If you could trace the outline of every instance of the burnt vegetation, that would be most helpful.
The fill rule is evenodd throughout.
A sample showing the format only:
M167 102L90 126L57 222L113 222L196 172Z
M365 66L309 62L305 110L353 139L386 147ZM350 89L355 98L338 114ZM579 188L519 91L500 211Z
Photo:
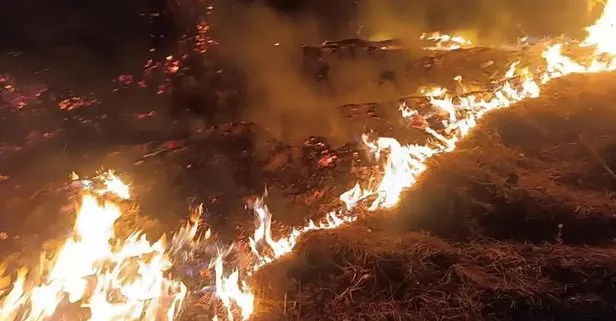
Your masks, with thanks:
M209 18L217 45L198 55L192 52L197 31L192 27L204 12L168 6L173 2L152 1L150 12L165 11L154 21L153 60L164 62L169 54L181 59L181 69L169 77L170 95L156 96L158 81L144 76L147 88L117 83L78 88L82 94L96 90L100 103L74 110L58 109L58 102L64 101L69 80L37 97L37 104L15 112L10 109L13 97L3 90L0 167L7 180L0 181L0 221L9 236L31 234L31 238L8 238L7 248L32 251L46 238L63 233L72 216L50 216L68 194L62 183L72 169L90 173L102 167L129 173L143 212L157 218L141 228L161 232L183 220L186 208L204 202L204 221L229 241L252 233L251 214L243 209L245 198L261 194L266 184L276 226L298 225L337 206L337 196L377 165L361 147L359 135L367 128L380 135L396 137L404 143L424 143L427 138L419 128L424 125L401 120L397 108L404 100L421 111L429 102L411 93L419 86L440 85L455 88L454 76L459 75L479 93L493 76L502 74L509 63L520 58L520 53L483 47L440 53L422 51L413 30L453 30L468 26L480 13L493 12L492 17L478 20L470 28L498 30L475 36L488 44L520 30L504 30L496 21L514 11L512 19L525 22L522 29L543 35L558 27L538 25L534 18L494 1L477 1L480 5L445 12L448 19L407 22L410 12L428 12L434 17L453 5L443 0L428 8L416 1L397 7L392 0L377 9L373 0L356 5L340 1L290 6L289 2L271 1L276 8L262 6L258 1L229 1L219 4ZM292 254L258 272L250 282L257 294L256 320L465 320L614 320L616 316L616 247L612 244L616 228L614 189L616 185L616 147L614 74L569 77L553 82L539 98L487 115L455 152L429 160L428 170L393 211L362 213L359 221L336 231L312 232L304 236ZM358 9L357 15L344 16L321 12L326 6ZM577 7L553 15L559 26ZM54 70L40 74L46 82L56 82ZM430 125L438 124L443 116L436 113L426 118ZM29 58L6 58L7 64L29 63ZM586 22L576 20L570 27L578 32ZM356 20L366 27L361 33L349 20ZM103 56L115 54L106 47L98 48ZM379 38L379 25L389 33ZM13 213L31 213L24 220ZM546 16L551 0L540 14ZM87 38L90 45L101 42Z

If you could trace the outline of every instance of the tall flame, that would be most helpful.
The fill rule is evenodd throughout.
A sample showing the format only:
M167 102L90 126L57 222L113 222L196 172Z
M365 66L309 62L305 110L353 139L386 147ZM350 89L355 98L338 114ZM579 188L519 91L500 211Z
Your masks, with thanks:
M80 181L84 187L72 234L53 257L48 260L44 255L38 269L20 270L11 290L4 298L0 307L0 319L8 321L18 320L27 321L50 320L54 315L59 314L70 320L85 319L76 315L64 316L63 305L77 303L87 311L87 321L174 320L187 293L187 288L183 283L169 277L168 272L172 264L166 248L164 237L154 243L150 243L143 232L137 231L122 240L116 237L115 224L122 214L120 207L108 199L101 200L101 195L109 193L122 199L129 197L129 187L111 172L107 172L93 180ZM189 232L181 237L194 238L196 231L196 223L189 226ZM103 188L94 187L100 182Z
M472 42L466 39L461 36L454 36L438 32L434 32L428 34L424 33L420 35L420 40L425 40L430 41L436 43L432 46L422 48L428 50L442 50L446 51L459 49L472 46Z
M616 41L614 41L614 36L616 33L616 1L608 0L603 9L603 13L597 21L593 25L586 28L588 35L581 45L586 46L594 46L598 54L608 54L612 56L616 55Z

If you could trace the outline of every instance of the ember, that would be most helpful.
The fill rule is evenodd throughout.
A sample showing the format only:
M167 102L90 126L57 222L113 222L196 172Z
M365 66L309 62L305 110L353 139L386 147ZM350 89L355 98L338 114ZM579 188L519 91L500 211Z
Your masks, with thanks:
M199 53L205 53L209 50L211 46L217 45L216 40L209 35L210 27L205 21L201 21L197 26L197 32L195 46L195 51Z
M40 103L41 95L47 91L46 87L38 85L22 86L18 86L15 80L8 75L0 75L0 98L5 101L14 109L20 109L32 104Z
M85 98L83 97L70 97L72 98L65 99L61 101L58 103L58 107L62 110L71 111L79 108L91 106L91 105L100 103L98 100Z
M131 75L119 75L117 80L121 85L126 86L127 86L133 83L134 81L134 77Z
M246 206L255 215L256 227L248 239L246 249L242 248L243 238L230 245L217 244L207 249L206 262L197 268L187 267L187 274L204 276L210 282L192 291L196 294L206 293L216 304L209 307L212 320L248 320L255 314L257 297L253 289L252 278L260 270L293 251L300 238L311 231L336 229L359 219L362 213L397 207L403 192L413 186L421 174L428 170L426 163L431 157L454 151L459 141L469 134L479 120L490 111L509 107L521 101L541 97L541 86L556 78L575 73L591 73L616 70L616 49L613 36L616 32L616 0L610 0L605 6L604 12L594 25L587 28L588 36L579 46L594 49L591 56L573 58L564 55L562 51L570 45L560 43L547 45L542 49L543 66L524 66L518 61L509 64L507 72L497 81L486 86L492 89L479 93L461 77L454 78L458 88L424 88L421 92L430 110L417 108L407 99L400 101L399 112L404 120L430 137L426 144L404 144L392 137L379 137L372 133L362 134L362 144L382 167L381 171L338 196L340 205L317 220L309 220L304 226L292 227L276 237L272 227L272 213L265 201L268 193L250 200ZM20 270L12 285L6 287L0 307L0 320L48 320L52 318L78 318L65 315L64 308L68 303L76 303L90 314L89 320L103 321L130 320L177 320L189 291L186 284L172 276L173 267L193 260L196 252L212 236L209 229L202 238L196 237L203 212L200 206L186 224L176 233L169 247L164 237L152 244L142 231L135 231L125 237L116 232L116 224L125 212L123 205L130 200L131 190L112 170L86 180L73 173L72 180L79 183L81 197L72 233L57 252L43 255L39 267ZM334 167L339 158L323 142L313 137L303 144L316 149L314 156L319 167ZM422 39L435 41L434 50L452 50L470 46L471 42L462 38L438 34L422 35ZM75 97L60 102L60 109L71 110L90 105L97 102ZM164 62L165 73L174 74L182 70L181 60L169 55ZM202 50L215 43L204 35L210 27L200 24L198 42ZM185 145L183 141L166 141L162 145L163 150L179 150ZM354 272L354 285L360 285L373 277L369 274ZM315 193L313 198L320 198L321 194ZM433 126L436 117L439 124Z

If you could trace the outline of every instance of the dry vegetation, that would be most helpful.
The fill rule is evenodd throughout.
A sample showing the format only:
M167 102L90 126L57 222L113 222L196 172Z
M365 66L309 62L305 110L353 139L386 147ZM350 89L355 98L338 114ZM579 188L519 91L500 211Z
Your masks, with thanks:
M344 229L307 235L292 256L260 272L255 279L259 300L259 313L262 320L611 320L616 316L616 248L611 244L616 225L612 190L616 184L616 177L612 170L616 168L616 115L611 104L616 98L613 88L614 74L571 77L557 81L544 90L543 97L487 116L468 139L461 143L457 151L432 161L428 172L405 197L397 210L370 218Z
M259 272L253 281L258 300L256 320L274 320L613 320L616 315L616 250L611 241L616 230L615 203L611 192L616 185L616 115L610 102L616 101L613 90L614 74L566 77L545 89L542 98L489 114L455 152L430 160L429 170L414 188L406 194L397 210L376 214L344 229L307 234L293 254ZM237 225L245 225L251 216L242 210L240 196L261 190L261 183L267 181L271 191L269 201L279 223L295 224L346 186L332 182L338 171L348 173L348 166L324 170L318 168L316 159L303 160L302 149L290 149L270 171L281 175L262 173L256 166L250 131L242 129L238 135L222 127L219 134L184 142L187 147L145 158L143 145L116 147L104 160L104 167L128 169L135 177L137 195L142 211L166 222L185 216L186 197L197 195L205 200L209 210L204 218L220 235L237 237ZM6 240L4 246L35 253L40 240L69 226L72 216L61 219L46 215L51 210L39 204L47 198L55 204L62 200L55 185L48 185L48 191L6 200L3 209L12 213L31 212L19 210L24 203L37 209L19 223L38 229L26 238ZM454 52L424 75L436 83L456 72L449 65L464 66L471 52L480 64L488 60L505 60L509 57L492 56L490 50L476 50ZM130 227L140 226L155 235L168 230L170 225L129 214ZM64 153L29 170L30 175L58 166L84 166ZM481 81L493 71L480 69L464 79ZM350 160L354 150L329 148L342 159ZM7 185L3 192L16 194L24 191ZM243 169L238 175L249 182L242 186L233 174ZM53 224L34 224L44 219L57 221ZM44 247L51 249L58 244L49 241ZM381 127L396 127L383 120ZM282 188L299 181L301 186ZM299 206L285 208L285 201ZM99 159L98 153L90 153L91 159ZM416 69L423 70L423 63L417 62Z
M339 230L306 234L293 254L260 271L252 282L258 298L255 320L466 320L616 320L616 248L612 243L616 228L616 203L612 192L616 186L616 124L614 74L571 76L553 83L540 98L489 115L455 152L430 161L429 170L393 211L381 212ZM63 184L37 185L65 178L71 170L90 172L102 165L134 174L141 210L160 220L150 220L131 207L123 224L129 229L140 227L155 235L169 230L167 222L185 218L186 198L204 201L209 209L204 217L220 235L237 237L237 226L249 220L251 214L241 211L241 197L261 191L263 181L271 188L269 202L274 212L293 213L276 221L298 221L345 187L329 180L350 167L322 170L312 158L304 162L301 141L276 154L263 170L255 159L267 158L252 130L219 126L216 133L184 140L176 152L148 151L147 142L167 139L168 116L137 122L124 104L150 109L141 92L126 90L122 99L104 96L104 103L126 113L107 123L70 128L56 141L13 156L3 153L2 166L16 172L2 187L2 223L10 238L2 241L4 252L22 252L3 259L14 264L38 259L23 253L35 253L49 234L64 235L74 216L48 215L67 203ZM395 55L376 63L364 61L339 62L332 76L334 92L312 89L299 72L299 47L306 41L320 43L319 33L327 27L309 19L282 19L269 10L253 7L241 11L230 1L211 20L230 24L215 36L226 46L222 53L251 78L245 80L250 96L246 118L272 131L267 134L281 140L319 134L345 143L367 125L339 117L336 105L363 102L382 102L407 94L419 85L439 84L453 87L452 76L462 74L466 83L484 83L499 70L494 69L519 58L517 53L480 48L459 50L407 62L425 53L411 50L401 58ZM456 9L443 16L442 3L434 7L445 26L429 26L434 30L458 29L477 19L471 30L499 30L498 25L523 20L526 31L541 29L540 35L553 29L538 25L559 1L548 1L537 8L536 1L523 1L510 21L500 15L513 9L492 0L462 11ZM402 11L381 1L365 1L361 20L369 24L366 36L414 37L427 26L408 14L424 15L424 1L409 1ZM3 133L25 136L32 128L62 126L65 115L55 107L18 121L3 119ZM562 21L569 21L566 27L579 31L588 22L562 18L581 10L562 10L547 23L561 33ZM397 79L402 84L364 82L383 67L399 68ZM49 51L59 60L83 68L65 55L72 42ZM88 40L106 60L117 62L105 42ZM273 199L277 191L285 202L297 195L299 206L285 209ZM354 149L327 147L349 162ZM501 41L501 31L474 35L489 44L493 37ZM49 72L45 81L64 88L63 78ZM389 129L396 126L375 116L371 121ZM41 246L53 252L62 237ZM85 110L90 119L106 108ZM4 65L24 65L4 57ZM531 6L542 19L526 14ZM35 37L36 48L47 42ZM381 35L379 25L393 32ZM333 37L347 34L341 31L328 33ZM28 184L39 188L31 194ZM89 57L76 50L74 56ZM30 213L26 218L13 213ZM145 137L151 128L153 138Z

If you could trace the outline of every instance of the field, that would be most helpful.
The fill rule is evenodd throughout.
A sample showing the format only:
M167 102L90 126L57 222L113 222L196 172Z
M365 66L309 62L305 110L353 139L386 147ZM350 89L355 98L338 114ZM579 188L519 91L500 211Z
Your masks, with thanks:
M337 320L614 320L616 316L616 204L613 191L616 185L615 73L583 70L562 77L549 67L570 72L566 63L546 66L541 53L561 38L514 46L492 46L433 51L404 41L392 50L358 39L340 41L341 47L317 57L302 57L297 40L259 49L261 38L246 46L256 51L247 56L219 30L221 44L206 52L173 53L156 65L147 60L144 68L140 51L148 50L145 41L127 47L118 37L122 61L109 60L107 49L94 46L91 39L82 44L59 44L47 53L46 67L35 50L11 51L0 57L0 196L0 241L3 258L0 273L0 318L23 321L34 309L36 296L28 294L11 311L19 268L26 265L34 275L24 287L64 285L51 314L33 319L39 321L80 320L104 310L80 308L95 297L88 288L76 302L67 302L67 287L75 285L46 270L55 263L84 260L95 246L109 247L109 257L92 259L93 268L76 279L97 284L93 278L117 267L137 280L150 280L136 267L152 266L158 243L118 264L122 246L130 249L132 231L143 230L149 243L168 232L171 240L163 252L170 265L153 273L172 286L159 293L147 286L148 296L128 301L129 277L123 276L102 291L105 303L139 310L185 285L188 290L180 311L172 320ZM117 203L122 216L111 222L112 237L90 244L79 218L101 170L113 169L130 188L130 201L115 192L97 195L97 200ZM345 205L339 197L357 183L376 182L398 165L411 172L398 172L403 191L393 207L380 203L376 210L369 209L370 202L396 190L377 189ZM402 144L429 146L435 155L396 162L393 146L378 160L371 139L391 136ZM162 320L169 307L162 303L134 319L118 311L117 320ZM562 53L588 63L592 50L571 41ZM443 86L459 105L448 115L447 102L425 92ZM515 102L510 106L462 105L467 97ZM86 244L82 253L62 258L67 242ZM554 79L533 92L542 72ZM306 225L310 219L321 224L327 212L338 211L325 225ZM282 28L262 38L290 37ZM309 226L296 241L290 229ZM613 53L600 52L599 59L611 59L614 70ZM414 114L402 117L400 107L411 107ZM186 237L184 225L202 237ZM312 46L312 53L336 42ZM519 67L514 75L505 76L512 65ZM324 77L320 68L325 60L329 66ZM515 92L499 96L510 84ZM95 228L99 217L88 216ZM186 50L186 40L177 47Z
M615 225L613 195L610 191L616 180L610 168L615 166L613 156L614 141L610 103L613 99L610 88L615 75L577 76L556 81L545 90L543 97L487 116L456 151L428 162L430 169L404 197L399 208L364 219L357 224L334 231L312 233L305 237L291 256L261 272L258 277L264 310L282 319L305 320L605 320L613 319L615 294L613 284L615 269L613 238ZM262 319L276 319L267 313Z

